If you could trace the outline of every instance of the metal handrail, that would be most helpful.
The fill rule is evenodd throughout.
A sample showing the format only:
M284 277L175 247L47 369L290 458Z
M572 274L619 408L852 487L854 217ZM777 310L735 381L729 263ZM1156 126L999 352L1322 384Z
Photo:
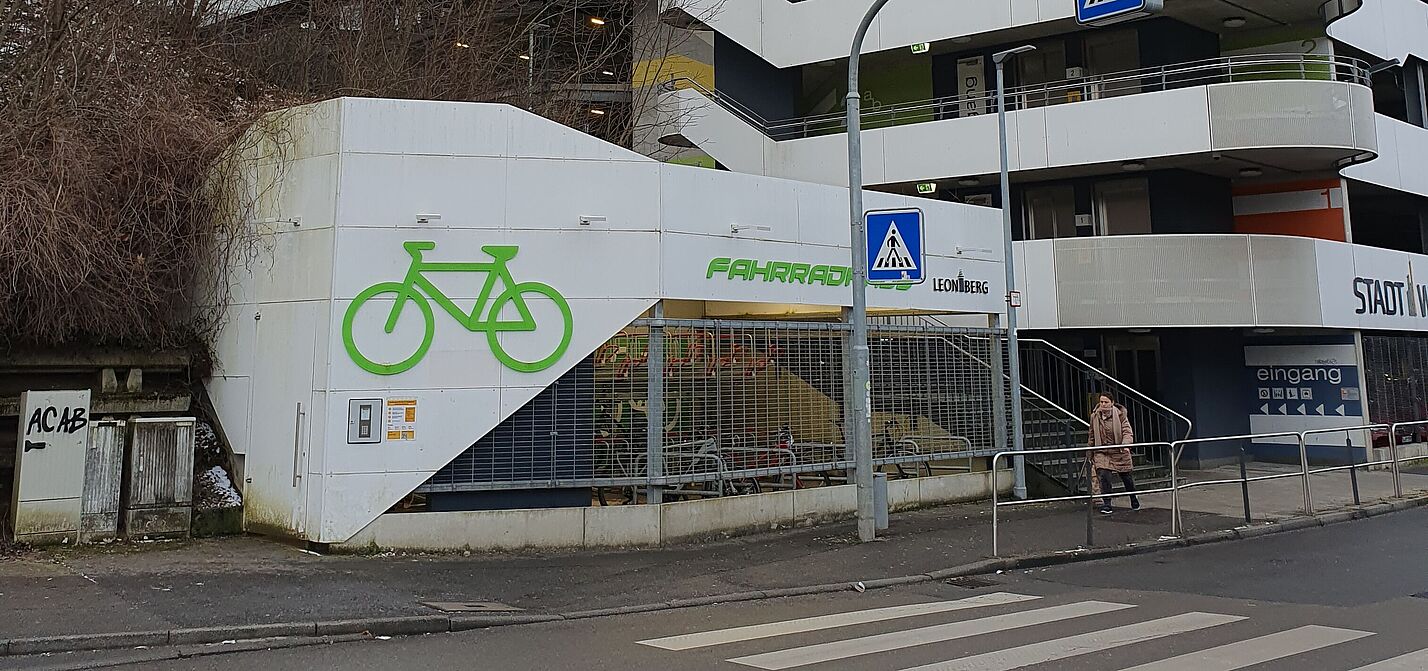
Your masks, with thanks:
M1306 515L1313 515L1312 489L1309 482L1312 475L1384 465L1391 465L1395 498L1403 496L1399 465L1404 460L1399 457L1396 437L1405 428L1428 426L1428 419L1389 424L1379 423L1291 432L1283 432L1189 439L1167 443L1143 443L1129 444L1121 447L1167 447L1171 455L1171 481L1169 487L1120 493L1104 492L1099 497L1111 498L1170 493L1172 502L1171 535L1178 538L1184 531L1179 497L1181 490L1231 484L1245 486L1249 483L1297 477L1302 478L1303 510ZM1260 440L1270 438L1293 438L1298 445L1300 454L1300 472L1248 477L1243 471L1240 478L1225 479L1181 484L1178 477L1178 462L1186 446L1216 442ZM1389 458L1311 470L1308 460L1307 449L1308 440L1313 436L1360 431L1374 432L1389 431ZM999 511L1001 507L1065 501L1094 500L1095 494L1008 501L1000 501L998 492L994 486L992 493L992 556L999 556ZM1001 460L1007 456L1088 451L1085 447L1045 450L1001 451L992 456L991 469L994 474ZM1362 449L1373 449L1371 442ZM1428 459L1426 455L1413 460ZM1246 497L1247 512L1249 504Z
M1034 450L1012 450L1000 451L993 455L990 465L990 471L993 475L991 491L992 509L992 556L999 556L998 535L999 518L998 511L999 507L1081 500L1093 501L1099 496L1089 490L1087 494L1048 498L1015 500L1004 502L999 501L999 490L995 477L998 463L1005 457L1053 454L1058 453L1084 453L1097 448L1079 447ZM1102 492L1100 498L1110 498L1132 495L1143 495L1174 492L1176 480L1172 479L1171 487L1116 494L1109 492ZM1126 444L1114 446L1120 448L1164 447L1171 450L1171 444L1164 442Z
M1058 354L1074 367L1079 368L1083 371L1115 383L1119 389L1127 391L1162 412L1170 415L1186 424L1184 438L1189 438L1193 430L1193 420L1147 395L1135 388L1094 367L1046 340L1030 338L1020 338L1022 343L1036 343L1049 349L1053 352Z
M1371 86L1368 64L1360 59L1334 55L1300 54L1253 54L1221 57L1016 87L1007 90L1008 111L1078 102L1085 99L1166 90L1241 78L1252 80L1257 74L1282 78L1298 71L1299 79L1314 79L1327 74L1331 80ZM844 127L843 113L828 113L770 121L727 95L710 90L691 78L681 76L668 79L664 85L668 90L677 89L681 83L724 107L775 140L808 137L810 130L835 130ZM975 95L956 95L888 105L866 111L860 117L873 122L884 116L895 122L898 115L911 113L915 116L936 115L956 106L968 105L988 110L995 109L996 98L993 93Z

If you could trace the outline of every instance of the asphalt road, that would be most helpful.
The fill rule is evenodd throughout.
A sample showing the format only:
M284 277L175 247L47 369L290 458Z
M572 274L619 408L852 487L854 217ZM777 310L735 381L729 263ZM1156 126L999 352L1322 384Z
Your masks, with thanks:
M1405 671L1428 668L1428 509L1416 510L1318 529L1158 554L987 577L986 583L926 584L897 589L743 603L598 619L500 628L464 633L161 660L168 651L149 650L8 660L25 669L79 668L86 664L134 662L121 668L162 670L271 669L576 669L588 671L658 668L703 669L920 670L994 671L1023 668L1038 671L1209 671L1226 670Z

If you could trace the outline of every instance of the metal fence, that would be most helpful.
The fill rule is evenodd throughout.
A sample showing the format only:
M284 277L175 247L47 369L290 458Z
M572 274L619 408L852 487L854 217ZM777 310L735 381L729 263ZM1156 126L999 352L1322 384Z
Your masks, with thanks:
M844 369L850 330L845 323L818 322L649 319L634 322L417 489L420 493L593 488L600 502L636 502L737 494L847 482L853 463L847 448ZM1004 358L999 331L918 324L883 323L869 327L874 464L896 478L969 471L997 451L1007 418L1005 376L991 366Z
M1311 476L1346 471L1350 477L1355 504L1361 504L1357 478L1358 471L1378 467L1388 467L1391 471L1394 497L1403 497L1401 466L1407 462L1428 461L1428 455L1401 458L1399 447L1406 442L1428 442L1428 419L1390 424L1371 424L1293 432L1272 433L1192 439L1170 442L1137 443L1125 447L1167 450L1170 455L1171 480L1168 487L1133 491L1110 492L1024 500L1002 501L995 488L992 494L992 555L999 556L999 511L1004 507L1072 501L1086 501L1090 506L1096 499L1117 498L1167 493L1171 494L1170 537L1181 537L1184 527L1180 502L1181 493L1191 489L1231 485L1241 487L1246 524L1251 520L1251 500L1248 487L1250 483L1298 477L1302 483L1302 514L1311 515L1315 512ZM1186 447L1221 442L1248 442L1259 440L1291 438L1298 446L1300 469L1294 472L1250 477L1242 465L1240 477L1198 482L1181 482L1179 463ZM1352 457L1349 464L1314 467L1309 458L1309 445L1323 441L1320 437L1345 434L1345 450L1366 450L1367 457L1361 461ZM992 457L992 469L1008 457L1051 453L1086 454L1087 448L1063 448L1051 450L1002 451ZM1373 459L1374 442L1371 437L1378 434L1386 435L1387 458ZM1353 445L1353 434L1366 436L1363 446ZM1082 459L1082 468L1089 472L1089 463ZM1088 544L1090 530L1088 521Z

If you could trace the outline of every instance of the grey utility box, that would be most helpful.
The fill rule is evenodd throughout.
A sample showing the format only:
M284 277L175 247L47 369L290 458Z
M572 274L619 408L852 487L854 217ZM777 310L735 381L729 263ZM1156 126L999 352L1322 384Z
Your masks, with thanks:
M192 517L193 463L196 419L187 418L145 418L131 420L129 455L127 467L124 507L124 530L127 537L188 535Z
M86 453L80 531L80 543L86 543L117 538L119 522L125 448L127 437L127 422L120 420L101 420L91 422Z

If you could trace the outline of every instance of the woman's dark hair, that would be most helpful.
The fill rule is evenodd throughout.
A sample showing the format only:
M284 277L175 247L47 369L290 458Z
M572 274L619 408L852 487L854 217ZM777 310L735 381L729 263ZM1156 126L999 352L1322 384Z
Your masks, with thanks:
M1097 394L1097 403L1101 397L1105 397L1113 403L1117 403L1117 399L1113 392L1107 391L1102 391Z

